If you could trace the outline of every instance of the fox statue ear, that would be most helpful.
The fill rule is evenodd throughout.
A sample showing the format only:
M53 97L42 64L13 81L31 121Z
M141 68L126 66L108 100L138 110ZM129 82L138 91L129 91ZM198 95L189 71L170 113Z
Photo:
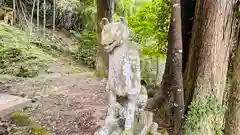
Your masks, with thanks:
M125 25L128 25L128 21L123 17L120 16L119 19L119 21Z
M105 17L103 18L102 19L100 23L100 26L101 28L105 25L109 23L109 20Z

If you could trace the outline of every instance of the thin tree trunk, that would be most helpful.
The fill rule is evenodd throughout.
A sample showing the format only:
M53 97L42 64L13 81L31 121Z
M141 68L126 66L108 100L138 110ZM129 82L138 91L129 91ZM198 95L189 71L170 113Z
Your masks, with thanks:
M149 99L147 105L146 109L150 110L151 111L155 111L155 114L160 114L155 117L155 119L158 123L160 121L160 118L163 123L159 123L163 127L168 127L172 125L172 103L171 105L172 97L172 91L171 86L173 82L172 76L171 75L171 71L170 69L173 57L174 48L173 43L173 38L171 30L173 29L172 16L171 18L171 22L169 27L168 38L168 44L166 62L164 72L160 86L159 90L157 92L154 96L154 97Z
M233 29L235 25L236 27L235 32L236 33L234 41L236 41L235 43L236 47L234 53L235 53L233 61L233 66L232 81L232 85L231 89L230 94L228 105L228 111L226 115L226 120L224 133L226 134L224 135L240 135L240 37L239 39L240 33L240 23L239 18L236 18L235 23L233 26ZM234 13L239 13L240 11L240 0L235 0L235 9Z
M44 0L44 18L43 22L44 20L43 25L43 30L44 32L43 33L45 39L46 33L46 28L45 30L46 26L46 0Z
M13 0L13 16L12 14L13 21L13 25L15 23L16 19L16 0Z
M174 79L172 81L171 88L173 92L174 98L174 103L175 101L174 108L174 124L173 135L179 135L179 133L184 114L184 96L183 89L182 62L182 43L181 18L181 9L180 0L172 0L173 7L172 8L172 18L173 18L171 23L172 23L171 35L173 40L172 44L169 44L174 47L172 56L173 56L170 67L171 75L173 76L170 78Z
M182 0L181 2L182 14L182 39L183 45L182 64L182 72L184 73L188 58L189 49L191 36L193 34L191 34L193 22L195 5L195 0L191 1ZM162 101L163 97L166 97L166 95L169 95L170 91L168 87L171 84L169 79L166 78L169 78L169 66L168 61L172 59L170 55L172 54L170 50L172 50L172 49L169 45L168 47L167 56L164 73L162 79L161 84L161 88L162 90L158 90L160 91L158 95L157 93L154 98L156 103L154 106L152 103L149 103L149 108L153 108L160 107L163 103ZM173 39L168 39L168 44L170 44L172 40ZM166 94L162 94L162 91L163 89L164 93ZM151 100L150 102L152 102Z
M54 7L53 12L53 37L55 34L55 27L56 13L56 0L52 0L54 1L53 6Z
M39 29L39 12L40 4L40 0L37 0L37 32Z
M26 22L27 27L29 24L28 25L28 20L24 10L23 5L21 1L19 1L19 4L23 15Z
M31 24L31 28L30 32L32 32L33 24L33 20L34 12L35 8L36 0L34 0L31 14L31 18L30 22Z
M229 52L231 48L233 34L232 31L233 0L223 0L219 1L211 0L197 0L196 3L196 8L193 29L192 37L189 56L186 71L186 76L187 88L187 92L191 91L194 92L192 101L189 107L188 116L185 127L185 134L188 135L192 134L195 135L213 135L218 134L222 132L222 125L224 113L224 109L222 106L223 94L225 89L225 85L228 66Z
M101 37L101 31L102 31L100 26L100 22L103 17L107 17L109 21L113 21L114 5L114 1L112 0L97 0L97 32L98 38L97 42L98 42L99 49L97 53L96 64L96 70L95 72L96 76L101 77L107 77L108 75L108 54L104 51L103 47L100 43Z
M162 60L161 58L157 58L156 60L157 64L156 74L155 85L158 87L160 87L161 83L162 79L161 81L163 74L162 70L163 71L164 70L164 66L165 64Z
M112 22L114 19L114 2L115 4L114 0L108 0L109 4L108 4L110 9L109 10L108 17L110 22Z
M169 44L172 44L172 36L170 36L171 34L172 25L171 23L169 27L168 38L168 43L167 54L165 67L164 72L160 86L159 90L158 91L153 98L149 99L146 108L150 110L158 108L158 109L162 107L161 106L165 104L167 99L169 99L171 91L169 85L170 87L171 82L170 73L170 65L173 55L172 57L173 48L174 47Z

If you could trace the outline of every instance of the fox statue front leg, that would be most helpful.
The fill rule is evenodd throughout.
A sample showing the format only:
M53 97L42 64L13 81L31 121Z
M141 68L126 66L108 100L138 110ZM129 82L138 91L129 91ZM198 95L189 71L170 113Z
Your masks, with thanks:
M100 128L99 133L99 135L111 135L111 134L118 126L118 118L116 117L118 114L118 110L119 110L121 106L118 103L117 105L116 99L116 95L112 90L111 92L111 88L110 87L109 96L109 100L110 104L107 112L107 117L106 117L104 126Z
M137 108L138 110L138 105L137 105L140 93L141 86L140 69L140 58L137 50L128 50L128 59L125 60L125 69L123 66L123 74L125 75L126 81L126 86L128 90L127 93L128 95L127 114L124 127L125 129L121 135L133 135L134 133L134 124L136 112ZM129 68L126 68L127 67Z

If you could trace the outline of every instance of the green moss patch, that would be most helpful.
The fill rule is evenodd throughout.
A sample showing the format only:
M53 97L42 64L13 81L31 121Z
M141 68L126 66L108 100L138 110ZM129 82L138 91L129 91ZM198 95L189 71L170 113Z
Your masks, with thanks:
M184 129L184 134L187 135L191 134L198 135L202 135L203 131L201 130L204 128L211 128L210 130L214 132L215 132L216 135L222 135L222 131L223 127L222 118L223 118L225 113L226 107L219 103L216 98L212 97L207 97L203 100L201 100L197 102L192 102L190 106L189 107L188 115ZM203 124L209 124L214 127L208 127L205 125Z
M32 77L36 76L39 72L41 70L45 68L46 68L48 63L54 60L54 58L43 50L30 42L30 40L34 40L35 37L28 34L16 28L7 26L2 24L0 26L0 74L6 74L21 77Z
M48 130L44 128L35 121L33 117L32 117L28 114L24 112L15 112L12 116L11 118L12 122L12 123L16 125L15 127L11 129L11 131L13 134L14 135L22 134L23 135L54 135L48 131Z

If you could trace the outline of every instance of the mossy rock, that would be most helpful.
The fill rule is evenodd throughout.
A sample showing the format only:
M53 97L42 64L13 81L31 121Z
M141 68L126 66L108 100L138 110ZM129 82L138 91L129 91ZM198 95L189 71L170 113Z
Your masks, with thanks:
M13 134L14 135L21 135L19 134L24 135L54 135L46 129L44 128L33 119L35 118L30 117L30 114L23 112L17 112L13 113L13 114L11 118L12 122L13 123L17 126L13 128L12 127L11 131Z
M30 117L27 113L21 112L15 112L11 117L12 122L15 124L19 126L28 126L32 124L37 124L35 123L34 123L32 119L30 119Z
M168 131L165 129L159 129L158 132L160 135L169 135Z

